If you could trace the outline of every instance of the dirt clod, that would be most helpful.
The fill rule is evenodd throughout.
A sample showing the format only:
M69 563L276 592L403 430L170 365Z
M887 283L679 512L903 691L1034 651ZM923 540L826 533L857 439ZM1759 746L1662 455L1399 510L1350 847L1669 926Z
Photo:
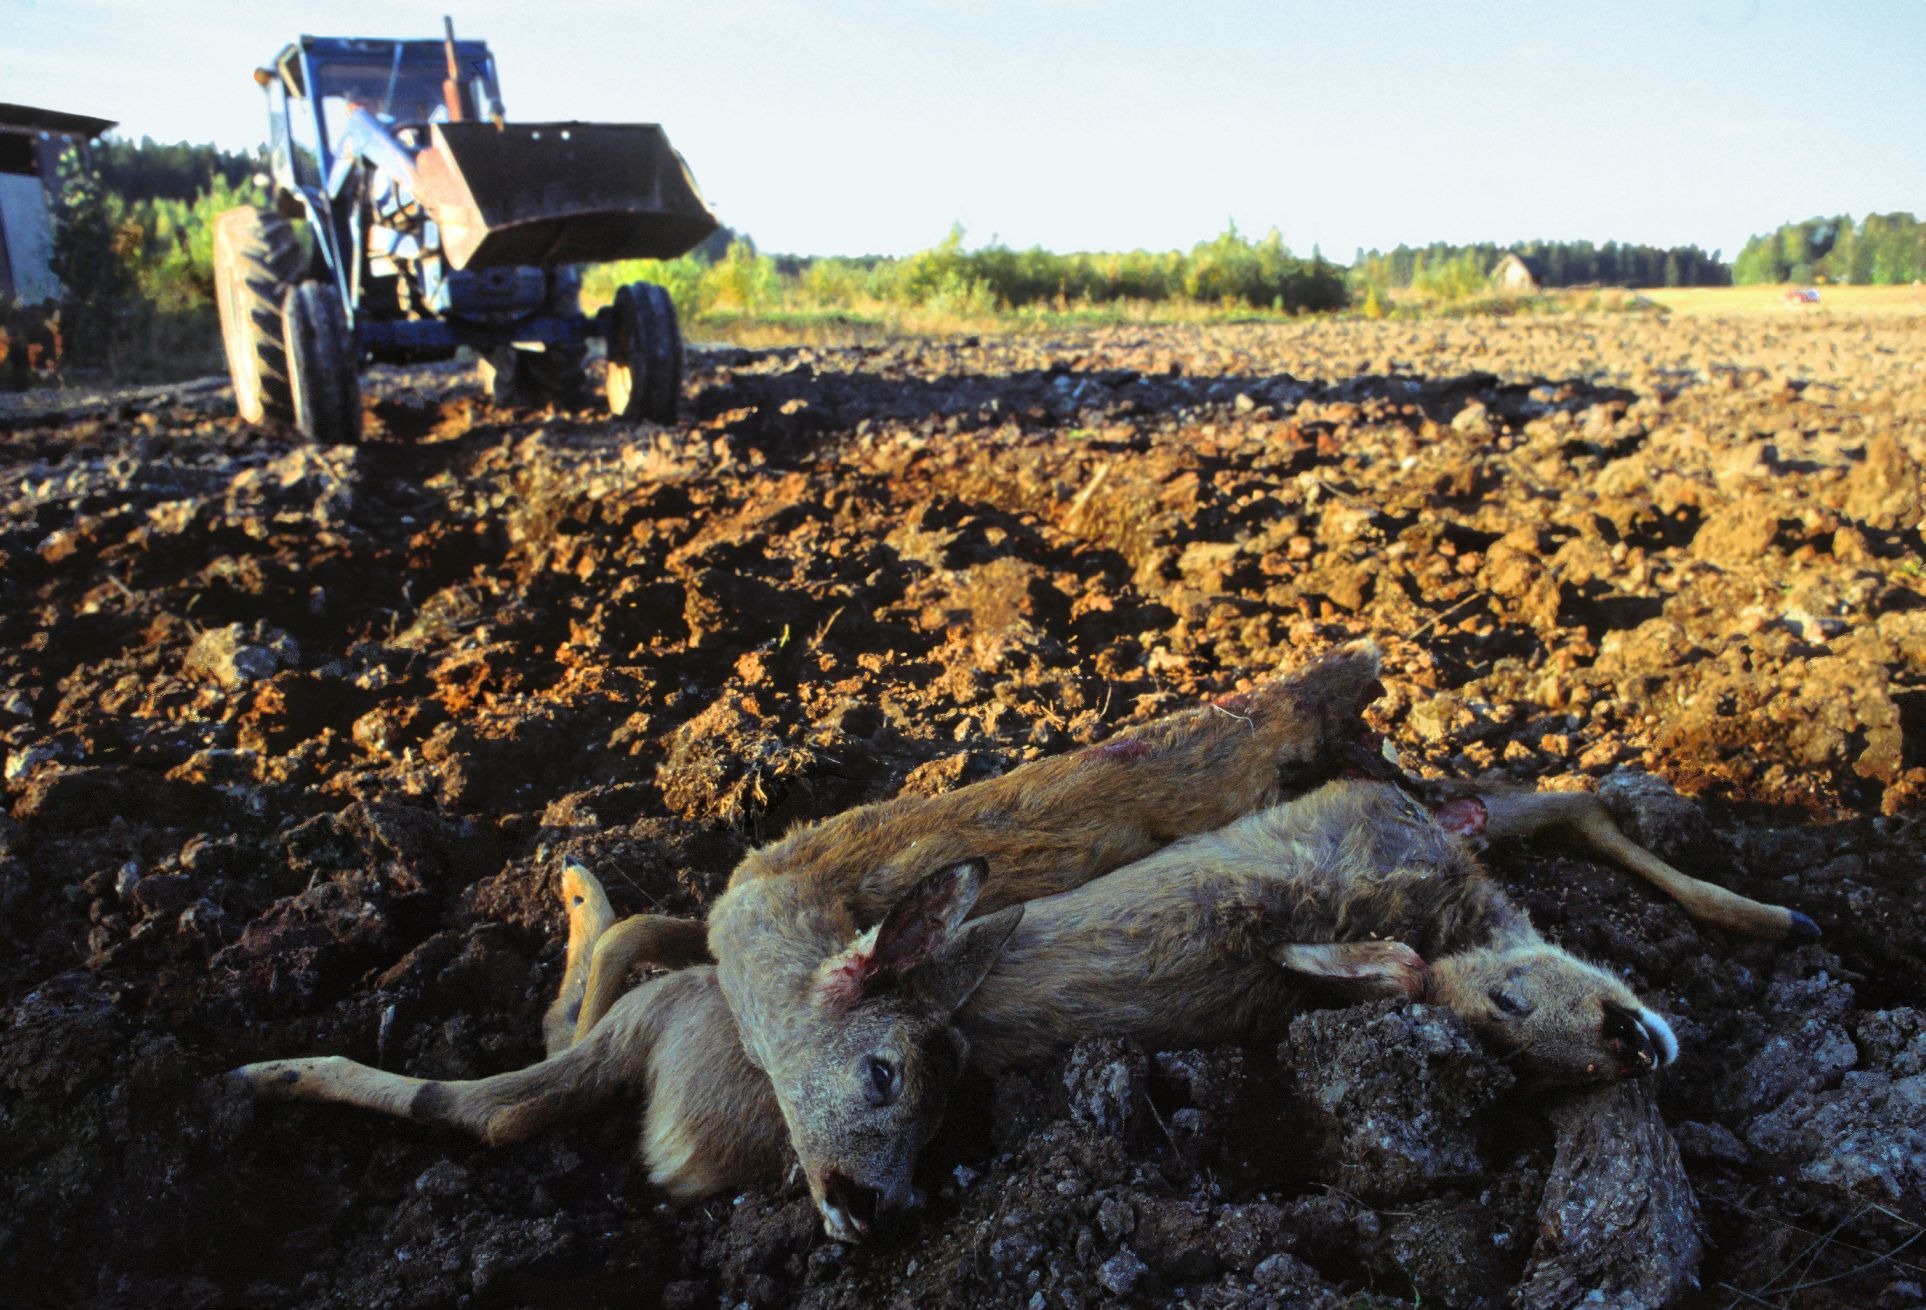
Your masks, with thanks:
M1306 1140L1325 1156L1328 1176L1340 1187L1370 1202L1394 1202L1433 1192L1441 1184L1473 1178L1482 1171L1478 1142L1478 1117L1515 1083L1512 1074L1483 1048L1455 1015L1439 1007L1386 1002L1363 1010L1313 1012L1294 1020L1279 1054L1302 1101L1300 1121Z

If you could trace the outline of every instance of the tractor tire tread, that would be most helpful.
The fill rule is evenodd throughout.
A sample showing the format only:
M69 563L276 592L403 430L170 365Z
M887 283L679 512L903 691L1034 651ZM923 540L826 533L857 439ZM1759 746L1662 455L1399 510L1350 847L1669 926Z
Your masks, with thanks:
M626 366L630 383L626 406L615 405L616 391L611 391L611 407L618 419L674 423L680 398L684 353L674 304L666 289L654 284L637 282L620 288L613 307L616 322L609 338L610 364Z
M361 433L362 413L357 351L338 294L330 283L312 280L299 282L287 292L283 311L285 351L288 362L293 427L302 438L322 444L343 444L357 441Z
M282 303L289 287L300 278L308 259L294 225L274 211L253 206L224 211L215 221L214 274L218 284L224 282L240 297L231 315L223 315L223 335L233 329L241 334L240 342L228 343L231 377L236 367L253 368L258 412L242 414L247 421L285 427L293 422L293 397L284 342ZM237 398L244 393L243 379L235 377ZM242 363L235 364L235 351L242 353Z

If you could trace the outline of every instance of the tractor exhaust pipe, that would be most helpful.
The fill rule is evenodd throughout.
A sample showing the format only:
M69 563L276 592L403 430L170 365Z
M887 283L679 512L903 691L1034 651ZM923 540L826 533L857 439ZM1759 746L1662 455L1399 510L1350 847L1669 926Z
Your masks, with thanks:
M443 83L444 102L449 122L465 122L470 116L466 109L466 100L456 53L455 35L451 16L444 16L444 43L447 71L447 77Z

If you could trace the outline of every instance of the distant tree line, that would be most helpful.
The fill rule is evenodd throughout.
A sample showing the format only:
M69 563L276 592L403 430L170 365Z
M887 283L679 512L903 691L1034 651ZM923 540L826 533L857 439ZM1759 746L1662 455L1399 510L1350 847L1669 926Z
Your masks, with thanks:
M220 177L230 191L240 190L250 178L267 167L264 147L252 152L229 152L210 144L160 143L145 136L139 142L107 137L90 148L90 161L103 187L129 204L161 200L190 203L203 193L215 189L215 179Z
M55 371L66 366L101 367L124 379L189 376L218 367L222 357L213 303L212 224L218 214L235 206L264 203L265 197L252 179L265 163L259 155L223 151L211 145L108 139L82 152L71 148L62 156L51 265L63 291L56 306L19 308L13 318L42 319L53 329L57 347L41 371Z
M1610 242L1532 240L1508 245L1487 242L1465 245L1440 242L1417 248L1401 244L1389 252L1358 250L1352 269L1353 280L1360 285L1402 289L1424 283L1428 269L1435 278L1440 268L1450 267L1456 275L1469 268L1487 277L1507 253L1521 254L1537 268L1541 287L1564 287L1591 285L1632 287L1723 286L1733 282L1733 269L1723 262L1718 251L1708 254L1696 246L1666 248Z
M1011 309L1040 304L1189 301L1198 303L1295 312L1337 309L1348 303L1343 268L1328 262L1314 249L1309 259L1292 254L1275 227L1258 239L1243 236L1232 223L1220 234L1185 251L1053 252L1037 247L1019 250L997 243L966 250L960 226L936 246L902 259L871 265L870 276L891 299L920 304L965 287L975 287L997 305Z
M1864 285L1907 283L1926 276L1926 225L1909 213L1870 214L1856 224L1849 214L1783 225L1774 232L1750 238L1733 265L1733 279L1740 284L1808 283L1819 281Z
M1337 309L1349 303L1344 269L1313 251L1309 258L1293 255L1275 230L1253 240L1232 227L1186 250L1058 253L1035 247L1018 250L997 242L967 249L960 226L935 245L904 257L811 257L763 254L746 238L733 240L722 258L710 260L700 250L672 261L629 261L591 271L587 290L595 297L624 281L642 279L666 286L684 317L781 311L854 311L877 306L908 307L967 317L991 317L1008 311L1073 309L1134 303L1186 303L1215 308L1295 313Z

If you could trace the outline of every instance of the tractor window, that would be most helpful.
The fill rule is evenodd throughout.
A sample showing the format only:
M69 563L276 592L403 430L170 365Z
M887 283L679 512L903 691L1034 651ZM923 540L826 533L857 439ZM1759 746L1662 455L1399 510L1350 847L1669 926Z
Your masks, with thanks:
M288 143L291 153L292 172L298 184L305 186L319 186L321 182L318 151L319 147L311 101L289 98L285 116L288 126Z
M446 120L442 86L445 68L437 51L432 59L417 57L399 61L375 56L364 62L330 61L316 69L316 78L331 141L345 123L349 106L362 106L391 124L404 125Z
M392 124L422 123L446 118L439 81L432 84L404 80L395 87L394 97L386 97L385 86L372 89L353 87L337 91L331 87L321 102L330 140L337 139L346 122L349 110L356 105L368 109L383 121ZM384 102L390 106L384 111Z

